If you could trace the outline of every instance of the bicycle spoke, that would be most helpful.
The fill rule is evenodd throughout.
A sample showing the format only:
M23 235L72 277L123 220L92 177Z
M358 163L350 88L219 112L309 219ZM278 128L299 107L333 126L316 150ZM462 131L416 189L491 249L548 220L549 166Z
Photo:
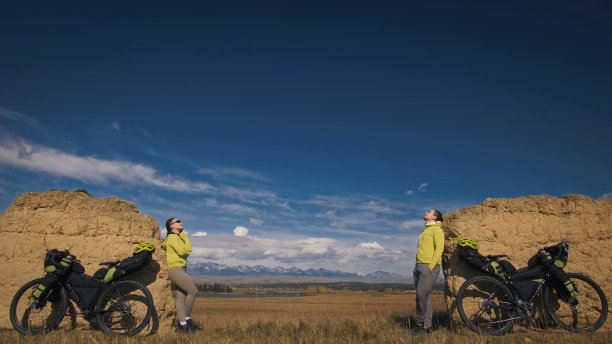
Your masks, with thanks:
M103 330L109 334L130 335L140 332L149 321L152 310L152 299L147 289L134 282L128 281L124 281L111 286L99 302L97 317Z
M461 317L471 329L479 333L501 334L508 330L512 326L511 322L514 318L512 315L513 308L508 306L512 304L510 293L501 282L492 278L483 276L479 276L472 279L463 285L458 295Z
M600 328L607 318L608 306L605 295L599 286L588 277L578 274L569 273L568 275L574 284L577 291L577 296L573 298L564 298L559 296L556 290L549 288L545 289L545 305L548 312L557 324L561 327L569 331L576 332L590 332Z

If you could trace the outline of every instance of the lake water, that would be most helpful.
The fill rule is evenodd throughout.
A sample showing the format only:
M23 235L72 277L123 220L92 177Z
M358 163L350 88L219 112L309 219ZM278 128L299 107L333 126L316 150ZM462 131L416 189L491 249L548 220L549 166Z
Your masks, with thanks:
M198 298L280 298L294 298L302 296L298 293L282 293L260 294L240 294L236 293L236 294L232 293L226 294L207 293L205 294L198 294Z

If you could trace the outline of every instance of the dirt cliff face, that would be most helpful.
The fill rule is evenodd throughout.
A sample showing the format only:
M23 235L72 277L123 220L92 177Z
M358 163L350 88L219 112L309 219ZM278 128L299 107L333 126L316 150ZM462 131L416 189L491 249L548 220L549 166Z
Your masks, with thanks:
M538 249L564 241L570 243L569 258L565 271L582 273L594 279L602 288L609 300L612 294L612 200L596 200L580 195L568 195L561 198L546 196L533 196L510 199L487 199L480 205L465 208L445 215L443 226L446 235L445 250L443 257L444 272L446 279L446 303L455 318L459 318L454 306L455 297L463 282L471 277L482 273L468 266L457 257L454 253L459 236L467 236L477 240L480 254L507 254L514 266L518 268L527 266L528 259L537 253ZM609 320L603 327L612 328Z
M160 248L159 227L153 218L140 214L135 204L114 198L97 199L81 192L50 191L42 193L26 193L19 196L0 218L0 276L4 276L0 280L0 304L2 309L7 311L0 313L0 328L12 328L8 312L11 300L18 289L26 282L44 276L43 265L46 250L51 249L68 250L80 260L85 269L85 273L91 275L99 268L98 262L120 260L126 258L132 254L133 245L143 241L155 242L157 249L153 256L153 260L145 269L126 277L145 283L153 295L155 310L150 325L142 333L169 333L174 315L174 301L171 296L164 251ZM67 317L63 320L61 326L65 328L76 325L81 328L88 328L89 324L78 315L75 322Z

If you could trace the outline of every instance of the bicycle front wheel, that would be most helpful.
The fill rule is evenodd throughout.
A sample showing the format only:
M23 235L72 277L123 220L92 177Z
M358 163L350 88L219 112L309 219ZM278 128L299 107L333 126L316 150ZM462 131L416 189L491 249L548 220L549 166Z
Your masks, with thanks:
M480 334L497 335L502 335L509 331L513 325L513 320L515 313L513 303L513 298L510 290L500 281L492 277L486 276L477 276L470 279L463 284L458 292L456 301L459 314L464 323L473 331Z
M13 326L19 333L26 335L34 335L47 333L55 329L61 322L66 312L68 296L66 290L59 285L54 288L48 296L46 302L39 302L32 297L33 292L44 280L42 277L31 281L27 283L18 290L13 299L10 306L10 319Z
M555 289L548 287L544 290L544 302L546 310L558 325L565 330L573 332L593 332L602 326L607 318L608 310L608 305L606 297L603 291L593 280L586 276L575 273L566 273L575 286L577 291L577 296L573 299L565 299L559 295Z
M96 317L101 329L106 333L110 335L117 335L130 336L135 335L142 331L149 322L153 311L153 299L148 289L139 283L134 281L120 281L111 285L103 292L98 301L96 307Z

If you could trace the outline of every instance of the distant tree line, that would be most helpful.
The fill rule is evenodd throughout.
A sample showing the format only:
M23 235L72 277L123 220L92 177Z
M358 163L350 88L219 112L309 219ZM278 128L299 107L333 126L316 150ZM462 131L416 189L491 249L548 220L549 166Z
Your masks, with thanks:
M196 288L197 286L198 291L205 292L231 293L234 289L229 285L224 284L220 283L214 283L210 284L206 283L196 283Z
M410 283L377 283L355 282L330 282L328 283L272 283L263 285L259 284L259 288L263 286L267 288L282 289L301 289L308 293L308 292L317 294L324 293L329 293L329 291L372 291L381 292L400 291L415 290L414 284ZM236 288L254 288L258 285L252 284L237 284ZM434 284L434 290L444 290L444 285L442 284ZM322 287L326 289L317 290Z

